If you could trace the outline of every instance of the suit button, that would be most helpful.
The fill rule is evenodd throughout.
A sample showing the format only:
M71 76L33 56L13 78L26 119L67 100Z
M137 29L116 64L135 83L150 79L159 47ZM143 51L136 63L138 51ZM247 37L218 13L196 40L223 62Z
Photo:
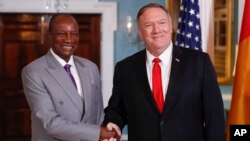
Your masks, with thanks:
M162 119L160 122L160 126L163 126L164 125L164 121Z
M59 104L62 105L63 105L63 101L59 101Z

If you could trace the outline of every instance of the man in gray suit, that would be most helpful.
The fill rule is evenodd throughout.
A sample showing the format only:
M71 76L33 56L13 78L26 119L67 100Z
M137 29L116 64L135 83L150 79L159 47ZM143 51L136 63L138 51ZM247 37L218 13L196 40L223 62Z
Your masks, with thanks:
M99 72L97 66L89 60L72 55L78 46L79 38L79 26L73 16L66 14L59 14L52 17L49 27L52 37L52 46L48 53L40 58L32 62L23 69L22 74L22 78L25 95L31 110L32 128L32 141L54 141L58 140L79 141L93 141L102 140L107 138L111 138L115 135L115 131L109 131L105 128L100 126L103 119L103 105Z

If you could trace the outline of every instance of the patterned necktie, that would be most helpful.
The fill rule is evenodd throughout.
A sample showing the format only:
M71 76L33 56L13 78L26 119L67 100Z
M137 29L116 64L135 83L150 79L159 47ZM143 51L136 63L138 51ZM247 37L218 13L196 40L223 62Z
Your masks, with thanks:
M152 61L154 62L152 73L152 80L153 96L154 98L158 108L161 113L162 113L163 109L164 102L163 95L162 83L161 72L161 66L160 68L159 62L160 62L162 61L158 58L156 58Z
M74 78L70 70L71 65L70 64L66 64L64 67L64 68L68 74L74 85L77 90L77 86Z

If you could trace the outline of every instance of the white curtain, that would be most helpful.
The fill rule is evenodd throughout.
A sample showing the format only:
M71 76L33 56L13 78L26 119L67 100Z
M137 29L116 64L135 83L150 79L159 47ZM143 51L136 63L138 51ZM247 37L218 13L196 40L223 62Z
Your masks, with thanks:
M201 31L202 37L202 49L203 51L208 53L209 54L212 61L214 60L214 0L199 0L200 8L200 17L201 27L202 33Z

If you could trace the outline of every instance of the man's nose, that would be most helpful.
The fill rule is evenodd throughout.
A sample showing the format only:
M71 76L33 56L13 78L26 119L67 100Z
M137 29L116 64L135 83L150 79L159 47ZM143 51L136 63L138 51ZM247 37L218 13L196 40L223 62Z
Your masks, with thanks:
M158 33L159 31L159 26L157 24L153 24L153 33Z
M70 33L66 33L66 41L68 42L72 42L72 34Z

